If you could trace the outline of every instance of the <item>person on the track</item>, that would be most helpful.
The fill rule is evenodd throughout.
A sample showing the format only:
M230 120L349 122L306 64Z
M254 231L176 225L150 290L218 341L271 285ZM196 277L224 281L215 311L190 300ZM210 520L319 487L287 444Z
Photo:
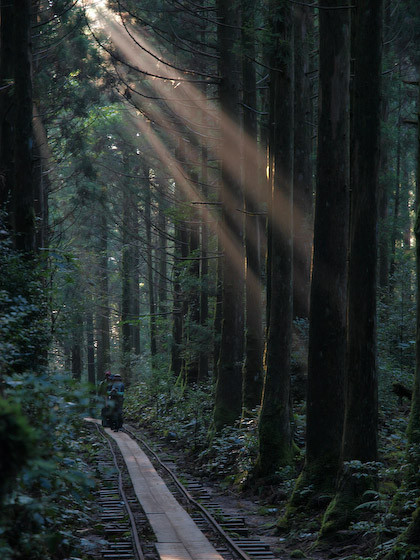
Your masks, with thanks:
M124 384L120 374L114 374L111 378L111 383L108 389L108 401L110 408L110 426L114 431L118 431L123 425L122 412L124 396Z

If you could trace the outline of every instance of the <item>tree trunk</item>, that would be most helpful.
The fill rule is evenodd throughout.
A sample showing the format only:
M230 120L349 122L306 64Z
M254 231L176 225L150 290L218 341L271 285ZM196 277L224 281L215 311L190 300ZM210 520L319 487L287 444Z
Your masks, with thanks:
M47 133L39 114L40 108L34 105L34 137L35 141L34 150L34 207L37 225L36 230L36 248L44 248L48 247L49 226L49 216L48 197L50 189L50 180L47 172L49 160L49 155Z
M215 382L217 382L219 371L220 348L222 324L222 297L223 275L223 266L221 254L222 254L222 246L220 236L218 239L217 252L219 256L217 264L215 294L215 298L214 321L213 325L214 339L213 366L213 374Z
M381 149L381 169L382 179L379 185L379 280L379 287L384 295L388 287L389 277L389 246L388 231L389 185L390 151L390 142L384 133L382 138ZM387 76L384 80L382 103L382 121L386 127L388 123L390 108L391 78ZM384 26L389 32L391 17L391 2L387 1L384 11ZM391 62L388 58L390 51L391 41L387 40L391 37L384 37L384 55L385 63Z
M342 447L342 457L345 467L342 471L337 495L326 513L322 530L323 534L348 525L359 513L355 508L361 502L365 491L374 487L375 481L373 476L353 477L351 461L360 461L363 469L363 463L377 461L377 416L378 412L376 346L377 221L380 132L380 104L382 25L382 0L358 0L355 12L353 103L351 134L351 199L348 280L348 294L345 416Z
M376 359L376 307L378 178L380 127L380 101L382 26L382 0L359 0L357 12L355 54L354 107L352 130L351 185L352 190L349 259L348 305L347 380L346 411L343 444L343 460L375 461L377 457L377 382Z
M88 381L91 386L95 387L96 383L95 362L94 335L93 314L90 308L86 315L86 331L87 353L87 361ZM88 304L90 307L91 303L89 300Z
M200 324L202 333L207 332L208 327L209 301L209 291L208 286L209 282L208 273L209 275L208 257L208 245L209 233L207 213L204 207L201 211L201 255L200 278ZM204 201L208 201L208 171L207 167L208 163L208 158L207 147L203 144L201 152L201 169L202 197ZM199 354L199 362L198 379L202 380L208 377L209 363L209 353L207 347L201 347Z
M217 0L219 58L219 73L221 77L219 85L219 93L221 112L221 139L220 143L221 165L222 199L221 239L223 250L222 325L220 352L213 418L213 425L216 432L227 425L231 425L240 417L242 405L242 375L244 315L244 266L243 243L243 198L240 180L240 140L237 136L240 120L240 83L239 36L238 27L240 23L238 5L227 0Z
M195 382L198 380L199 360L199 347L200 343L199 338L200 310L200 241L199 218L197 210L193 206L190 216L189 254L192 259L188 266L190 287L188 295L188 307L189 315L188 326L189 330L187 346L188 350L188 361L186 369L186 378L188 382ZM198 183L198 176L194 171L190 171L190 176L193 183Z
M131 326L131 344L134 354L138 357L141 353L140 315L140 273L139 242L136 237L133 241L132 252L133 250L132 290L132 313L133 323ZM139 214L138 204L137 201L134 201L133 216L133 224L135 228L135 238L138 234Z
M83 329L83 321L80 312L75 313L73 318L72 333L71 361L72 375L73 379L80 381L82 373L82 351Z
M98 251L99 255L97 284L98 288L98 305L96 315L97 345L97 372L98 378L103 379L106 371L110 368L110 330L109 307L108 278L108 226L104 210L99 217L99 236ZM106 198L106 193L103 193L102 202L105 206Z
M0 90L0 209L7 212L10 211L10 198L13 188L13 126L14 97L12 94L14 71L13 67L14 61L14 45L13 41L14 19L14 7L10 0L1 0L0 41L0 83L2 87Z
M160 178L159 183L161 191L158 207L158 216L159 242L158 246L159 256L159 270L158 293L158 302L159 312L163 314L167 312L167 237L166 214L166 209L167 205L164 196L165 181Z
M152 242L151 219L151 183L149 179L147 180L145 195L145 215L146 237L146 245L147 274L148 284L149 306L150 321L149 319L150 339L150 350L152 362L152 368L155 362L157 352L156 319L155 288L153 278L153 249Z
M15 239L15 245L18 250L28 253L35 251L35 221L34 198L32 167L33 167L32 154L33 139L32 112L33 105L32 96L32 72L31 65L32 61L31 46L31 8L32 4L30 0L23 0L15 6L14 15L14 96L15 104L14 155L14 176L12 196L12 220Z
M133 230L132 205L133 201L129 191L129 185L125 184L123 187L123 208L121 261L122 265L121 279L122 285L121 310L121 373L125 382L129 385L130 369L130 354L132 350L132 331L131 327L132 313L133 289L133 266L134 268L132 241Z
M333 490L340 463L344 408L344 391L346 332L346 290L349 196L349 106L350 52L350 10L325 9L336 4L336 0L324 0L319 15L320 39L319 55L318 134L317 173L314 232L314 247L312 281L310 300L310 318L308 364L307 423L307 452L305 468L297 486L294 498L298 497L301 485L312 485L313 493Z
M312 154L311 105L310 99L309 62L309 35L312 29L312 16L310 7L299 5L294 5L294 82L295 86L294 151L294 188L293 195L294 203L293 226L293 245L294 249L293 272L293 318L309 318L310 275L313 229L313 198L311 158Z
M266 363L267 369L259 428L259 454L256 467L256 475L261 476L272 475L278 467L290 463L292 456L292 445L290 421L290 375L292 332L292 282L293 250L292 246L293 226L292 212L293 206L293 30L292 8L289 0L274 0L270 6L270 29L272 36L272 52L270 57L272 97L270 109L270 125L273 129L271 136L272 168L271 185L272 193L271 206L271 286Z
M396 248L400 237L399 226L401 191L401 108L402 101L401 96L401 70L400 68L399 77L398 111L397 132L397 143L396 166L396 179L393 216L391 239L391 254L389 272L389 291L392 296L394 288L395 281L394 277L396 268Z
M246 262L246 311L245 360L243 368L243 394L242 398L243 414L247 415L252 410L261 403L263 380L263 363L262 290L260 274L260 249L259 196L261 185L260 170L254 159L244 156L243 171L245 183L245 240ZM254 30L255 24L255 3L250 0L242 0L242 57L244 121L245 144L252 145L253 152L258 153L257 136L257 101L255 59L256 55Z

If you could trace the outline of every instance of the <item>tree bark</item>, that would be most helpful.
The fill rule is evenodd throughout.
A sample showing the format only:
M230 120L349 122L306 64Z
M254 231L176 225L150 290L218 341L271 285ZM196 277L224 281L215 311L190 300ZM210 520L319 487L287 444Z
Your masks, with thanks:
M188 309L189 313L188 324L189 329L187 346L188 350L188 361L186 369L186 378L188 382L195 382L198 380L199 360L199 347L200 343L199 338L200 310L200 241L199 216L196 209L192 207L190 216L189 249L189 254L192 259L189 266L189 277L190 287L188 295ZM193 183L198 183L198 174L191 170L190 176Z
M0 83L2 87L0 91L0 209L7 212L10 212L10 199L13 188L13 124L14 98L11 94L12 90L14 74L13 64L14 64L13 32L14 28L14 8L10 0L1 0L0 41Z
M382 0L361 0L357 4L355 49L354 110L352 127L351 186L352 190L349 259L347 361L346 368L347 378L346 411L343 442L343 460L375 461L377 457L377 405L376 318L377 237L378 180L380 128L380 103L382 24Z
M122 285L121 308L121 373L125 382L129 385L130 379L130 354L132 350L132 328L131 324L132 318L134 260L133 255L133 232L135 236L137 231L133 230L133 225L132 206L133 202L129 185L125 184L123 187L123 208L121 261L122 265L121 279Z
M380 100L382 33L382 0L358 0L354 16L354 68L351 134L351 197L349 248L346 373L345 413L342 448L343 467L336 496L326 513L322 529L322 534L347 526L358 514L357 506L362 502L365 491L374 488L376 482L374 476L353 477L351 461L359 461L362 469L364 463L377 461L378 399L377 390L376 335L377 240L378 188L380 135Z
M110 368L110 331L109 308L108 277L108 225L104 210L99 217L98 270L97 269L98 300L96 315L97 345L97 376L103 380L105 372ZM106 192L103 192L101 199L102 205L105 206L106 202Z
M271 286L266 363L267 368L259 427L259 454L255 471L258 476L272 475L278 467L288 464L292 459L292 443L290 421L290 375L292 331L292 278L293 256L292 238L293 234L293 55L293 27L292 8L289 0L273 0L270 5L270 22L269 27L272 37L270 64L270 80L273 90L270 107L270 125L273 129L270 136L272 157L270 230L271 228L271 253L270 258Z
M203 207L201 213L201 255L200 278L200 324L202 333L208 329L209 303L209 280L208 276L209 272L208 259L207 260L208 251L209 229L207 221L207 213ZM208 171L207 167L208 163L208 157L207 146L203 145L201 151L201 170L202 196L204 201L208 200ZM199 357L198 379L202 380L208 377L209 369L209 353L207 348L200 348Z
M14 10L14 99L15 117L14 140L14 175L12 197L12 219L15 244L17 249L29 254L35 250L35 216L33 178L32 172L33 166L32 156L33 138L32 115L33 104L32 95L32 83L31 22L31 0L21 0Z
M263 380L263 362L262 291L260 272L261 268L260 257L260 241L259 202L261 186L261 170L254 160L249 157L244 157L243 168L243 173L245 180L245 219L246 285L246 307L245 360L243 368L243 414L247 415L252 410L261 403ZM253 150L258 154L257 135L257 100L255 60L256 56L254 31L255 23L255 3L250 0L242 0L242 62L243 84L243 115L245 142L253 146Z
M312 117L311 112L309 70L309 37L312 30L312 19L311 8L300 5L294 5L294 70L295 98L294 108L295 114L294 123L294 188L293 243L294 249L293 272L293 318L309 318L310 278L310 270L312 250L313 224L313 203L312 170L311 158L312 154L312 134L311 125Z
M96 383L95 357L94 338L94 333L93 314L91 309L89 309L86 314L86 332L87 354L87 361L88 381L91 386L95 387ZM91 304L91 300L88 303L89 307Z
M388 287L389 279L389 240L388 232L389 186L390 148L390 142L384 133L381 139L381 171L382 179L379 184L379 282L379 286L384 296ZM391 77L384 78L382 102L382 121L386 127L389 118L390 106L389 102L391 86ZM391 17L391 2L387 1L385 6L384 13L384 27L389 33ZM390 63L388 56L390 52L391 42L386 40L390 38L390 33L388 37L384 36L384 55L385 63Z
M146 237L146 250L147 270L149 305L149 311L150 317L149 321L150 337L150 349L152 361L152 366L155 365L157 350L156 319L155 289L153 277L153 250L152 241L151 218L151 183L149 179L147 179L145 194L145 215Z
M350 139L349 116L350 44L350 10L325 9L337 5L337 0L324 0L319 15L320 38L319 55L318 133L317 175L315 211L313 268L310 301L310 316L308 366L307 423L307 453L304 473L297 488L302 484L312 484L314 493L333 490L336 476L339 470L343 424L346 333L346 296L349 199L349 145Z
M135 237L132 248L133 255L132 286L132 313L133 323L131 326L131 345L134 353L137 357L141 354L140 311L140 265L139 250L140 252L139 242L137 238L138 233L139 215L139 210L137 201L133 200L134 204L133 213L133 224L135 233Z
M220 142L221 166L222 200L221 240L223 249L222 326L218 371L213 418L213 425L216 432L227 425L231 425L241 416L242 400L242 375L244 316L244 266L243 243L243 197L240 179L240 140L237 136L240 122L240 96L239 87L240 83L239 35L238 28L240 23L238 5L227 0L218 0L216 4L218 20L219 66L220 81L219 86L219 94L221 113L221 138Z
M83 329L83 322L81 312L77 312L73 314L72 335L71 360L72 375L73 379L80 381L81 379L83 362L82 361L82 351Z

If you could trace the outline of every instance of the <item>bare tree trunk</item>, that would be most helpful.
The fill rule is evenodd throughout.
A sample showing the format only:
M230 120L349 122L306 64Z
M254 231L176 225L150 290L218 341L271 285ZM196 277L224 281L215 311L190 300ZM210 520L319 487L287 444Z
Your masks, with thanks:
M272 159L271 192L271 240L270 267L270 299L266 363L267 369L259 428L259 454L255 471L257 476L265 476L273 474L278 467L289 463L292 459L292 443L290 421L290 375L292 332L292 282L293 250L292 246L293 226L292 210L293 206L293 27L292 8L289 0L273 0L270 4L270 29L274 42L270 59L272 96L270 102L270 125L273 129L270 135Z
M294 109L295 113L294 126L294 189L293 244L294 248L293 273L293 318L309 318L310 275L313 229L313 201L312 168L311 160L312 154L311 106L310 99L309 62L309 36L312 30L312 19L311 8L301 5L294 5L294 47L295 57L294 68L295 100Z
M384 296L389 282L389 250L388 227L389 191L389 179L388 179L390 163L390 142L385 139L383 134L381 148L381 163L382 179L379 185L379 286ZM390 52L391 40L390 42L391 1L389 0L385 3L384 16L384 55L385 63L390 63L388 56ZM387 77L383 87L382 106L382 122L387 125L389 116L389 102L391 78Z
M121 280L122 284L121 311L121 373L125 382L130 384L130 356L132 349L132 328L131 324L132 318L133 286L133 270L134 266L133 257L133 232L135 236L137 231L133 231L133 227L132 206L133 202L129 185L125 184L123 187L123 209L122 232L122 246L121 250L122 254L121 260L122 264Z
M192 207L190 216L189 233L189 255L191 259L188 266L190 287L188 295L188 327L189 331L187 336L188 360L186 367L186 378L188 382L195 382L198 380L199 358L199 350L198 352L199 343L200 305L200 240L199 217L198 211ZM196 172L190 171L191 182L198 183L198 176Z
M76 312L74 315L72 329L72 336L71 359L72 375L73 379L80 381L82 372L82 351L83 329L83 322L82 317L80 312Z
M150 334L150 349L152 361L152 368L155 363L155 359L157 352L156 319L155 288L153 278L153 249L152 242L151 219L151 183L149 179L147 179L145 194L145 214L146 236L146 241L147 245L146 249L147 269L149 304L149 310L150 318L149 322Z
M93 314L91 309L88 309L86 316L86 332L87 354L87 360L88 382L94 387L96 383L95 360L94 336ZM89 307L91 304L91 300L88 303Z
M398 107L397 138L396 171L396 179L393 218L391 240L391 254L389 270L389 291L391 295L393 293L395 280L394 278L396 267L396 247L399 239L398 224L400 213L401 187L401 106L402 102L401 93L401 67L399 73L400 78L399 83L399 92L398 96L399 100Z
M334 500L326 513L322 529L323 534L346 526L360 514L356 508L363 500L365 491L374 488L376 482L373 476L355 478L351 470L351 461L377 462L378 400L377 392L376 331L377 230L380 129L380 112L382 29L382 0L358 0L354 26L354 52L353 107L351 129L351 196L348 285L347 338L345 412L342 451L343 468L341 472L338 491Z
M15 116L14 143L14 182L12 196L12 221L16 248L27 253L35 251L35 222L32 149L33 143L32 112L33 105L32 96L32 71L31 66L32 62L31 45L31 8L32 4L30 0L21 0L20 4L15 4L14 17L14 68L15 72L14 81Z
M348 304L347 381L346 412L343 445L343 460L375 461L377 457L377 407L376 330L377 216L380 123L380 104L382 25L382 0L360 0L358 11L355 51L354 107L352 134L351 183L352 190L349 259Z
M310 311L307 412L307 452L305 468L297 486L294 498L298 497L300 485L312 485L313 493L308 499L321 492L335 491L335 479L340 467L341 446L344 415L344 380L345 372L347 259L349 204L349 108L350 54L350 10L321 9L319 16L320 37L319 68L319 83L317 176L314 233L314 248ZM335 6L336 0L323 0L322 7Z
M263 338L262 315L262 296L260 250L260 224L259 220L261 179L259 166L250 157L244 157L243 172L246 183L245 193L245 235L246 267L246 320L245 343L245 359L243 369L243 411L245 415L261 403L263 380ZM258 153L257 136L257 101L255 59L256 58L254 30L255 26L255 3L250 0L242 0L242 37L243 99L244 109L243 113L245 142L252 145L256 155Z
M208 284L209 280L208 276L209 272L208 259L208 245L209 231L207 221L207 214L204 207L201 212L201 255L200 278L200 322L202 333L207 327L209 309ZM201 152L201 172L202 192L203 200L208 201L208 168L207 170L208 160L207 147L203 145ZM207 348L201 348L199 355L199 363L198 376L199 380L203 380L208 376L209 364L209 354Z
M105 372L110 368L110 329L109 306L108 279L108 240L107 221L105 212L102 212L99 217L99 236L98 251L99 255L98 262L97 280L98 290L98 304L96 314L97 346L97 376L103 380ZM102 202L105 206L106 200L106 194L103 194Z
M221 229L223 253L222 324L220 352L213 418L214 429L218 431L226 425L231 425L241 416L242 402L242 367L244 343L244 266L243 243L243 197L240 178L240 140L233 131L239 130L240 118L240 96L239 87L240 81L239 38L238 27L240 23L238 5L227 0L217 0L219 56L219 71L221 78L219 86L219 94L222 116L221 151L222 211ZM233 126L224 120L229 118Z
M158 216L159 242L158 246L159 256L159 270L158 293L158 305L160 313L165 313L167 310L167 238L166 209L167 205L164 198L164 193L165 181L161 178L159 181L161 192L158 204Z
M132 288L132 313L133 323L131 326L131 335L133 352L138 357L141 353L140 317L140 281L139 268L140 264L139 253L139 242L136 237L134 240L132 249L133 253ZM135 227L135 238L138 234L139 212L137 201L134 201L135 203L133 210L134 213L133 218L133 224Z
M0 209L9 212L13 181L13 126L14 98L12 94L12 88L14 73L13 65L14 63L14 45L13 41L14 19L14 8L10 0L1 0L0 41L0 83L3 87L0 90Z

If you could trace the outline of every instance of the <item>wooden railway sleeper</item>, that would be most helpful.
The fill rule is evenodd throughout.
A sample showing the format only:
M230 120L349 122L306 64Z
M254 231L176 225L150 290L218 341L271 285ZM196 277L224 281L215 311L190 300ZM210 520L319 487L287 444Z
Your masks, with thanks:
M185 497L199 509L201 513L198 515L193 515L194 521L204 527L203 522L208 521L224 539L236 554L243 560L251 560L252 557L256 560L277 560L274 554L270 551L270 547L258 539L248 539L249 530L243 517L232 517L223 513L219 505L213 502L209 503L204 503L212 499L210 494L204 489L201 484L191 479L187 480L185 484L181 483L174 473L143 440L136 435L128 428L123 429L131 436L140 441L145 448L151 453L159 464L170 476ZM219 524L213 516L223 517ZM196 496L198 492L197 500L193 497L189 490ZM222 551L217 546L217 550ZM204 502L203 506L200 502Z

